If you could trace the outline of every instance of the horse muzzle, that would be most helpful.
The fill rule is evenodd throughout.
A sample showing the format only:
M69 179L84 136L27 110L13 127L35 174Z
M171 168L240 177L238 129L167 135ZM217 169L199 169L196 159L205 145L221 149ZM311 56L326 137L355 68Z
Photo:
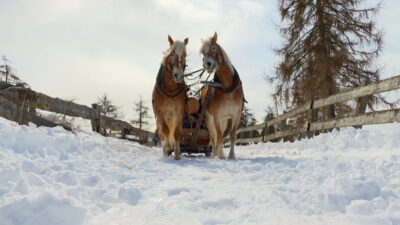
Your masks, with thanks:
M183 83L184 81L184 73L182 72L173 72L172 75L173 78L176 83Z
M212 60L208 58L205 58L203 61L203 67L206 71L207 70L208 73L212 73L216 68L216 63Z

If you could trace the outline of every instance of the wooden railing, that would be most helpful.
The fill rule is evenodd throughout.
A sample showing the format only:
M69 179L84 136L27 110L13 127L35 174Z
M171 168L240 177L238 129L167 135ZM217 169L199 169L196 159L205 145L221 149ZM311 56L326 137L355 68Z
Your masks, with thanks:
M365 113L366 106L369 96L380 93L393 90L400 89L400 76L389 78L378 82L358 87L352 90L339 93L323 99L312 101L281 115L276 117L269 121L252 126L239 129L237 133L239 137L235 143L241 144L263 142L274 140L291 136L306 134L310 137L314 131L329 130L329 129L354 126L359 127L363 125L391 123L396 122L400 122L400 109L394 109ZM342 118L337 118L325 121L317 121L318 110L319 108L332 105L355 99L358 101L356 111L353 115ZM287 128L286 122L288 118L295 118L306 113L307 117L306 122L301 125ZM270 126L274 126L278 123L277 132L272 133L268 133ZM254 132L262 135L251 136ZM242 138L247 132L246 138Z
M90 107L63 100L58 98L54 98L27 88L21 87L17 87L4 84L4 82L0 82L0 95L0 116L19 123L20 124L25 124L31 122L39 126L45 126L49 127L62 126L67 129L70 128L62 125L63 124L58 124L41 117L36 114L36 109L40 109L73 117L79 117L90 120L92 125L92 130L101 134L105 128L113 131L118 131L121 133L121 137L124 138L128 135L136 136L140 140L147 141L148 137L152 135L152 133L144 130L141 130L132 126L127 122L100 115L100 106L94 104Z

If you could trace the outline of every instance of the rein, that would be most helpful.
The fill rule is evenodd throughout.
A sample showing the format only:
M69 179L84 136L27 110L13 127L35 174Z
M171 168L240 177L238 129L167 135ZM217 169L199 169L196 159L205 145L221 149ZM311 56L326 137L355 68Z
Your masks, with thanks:
M202 71L202 72L199 76L201 77L205 70L206 69L200 69L195 71L194 71L190 73L183 75L186 77L191 76L196 73Z

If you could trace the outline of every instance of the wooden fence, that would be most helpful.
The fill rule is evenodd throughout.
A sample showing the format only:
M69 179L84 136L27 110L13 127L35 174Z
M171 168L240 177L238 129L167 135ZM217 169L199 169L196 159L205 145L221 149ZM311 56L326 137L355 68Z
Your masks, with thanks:
M358 128L364 125L400 122L400 109L394 109L365 113L368 100L371 95L393 90L400 89L400 76L389 78L378 82L358 87L352 90L343 92L321 99L309 102L288 112L276 117L269 121L256 125L239 129L237 133L239 137L236 141L237 144L242 144L264 142L274 140L281 138L297 136L301 135L310 137L315 132L337 128L352 126ZM357 106L356 111L353 115L342 118L337 118L325 121L317 121L318 113L319 108L355 99L357 99ZM305 114L307 115L307 121L301 125L287 128L287 119L294 118ZM277 128L278 132L271 132L271 127ZM254 134L260 134L254 136Z
M358 87L352 90L339 93L323 99L312 101L263 123L256 125L239 129L237 133L239 137L236 141L237 144L243 144L263 142L301 135L311 137L315 132L337 128L353 126L354 127L359 127L363 125L400 122L400 109L394 109L365 113L366 106L369 98L371 95L393 90L400 89L400 76L396 76L379 82ZM63 100L58 98L54 98L27 88L12 86L0 81L0 116L19 123L24 124L31 122L41 126L55 127L60 125L36 115L36 109L43 110L75 117L79 117L91 120L92 130L101 133L103 129L108 129L119 132L121 137L125 138L130 135L136 136L141 140L147 140L153 133L133 127L129 123L100 115L100 108L95 104L90 107ZM322 107L328 106L355 99L357 99L357 103L356 112L352 115L342 118L337 118L325 121L318 121L318 110ZM300 115L307 115L307 119L305 123L289 128L286 120L296 118Z
M12 86L0 81L0 116L19 123L20 124L25 124L31 122L39 126L45 126L49 127L62 126L67 129L70 128L63 125L58 124L41 117L36 114L36 109L40 109L73 117L80 117L86 119L91 120L92 130L102 134L104 129L108 129L114 131L119 131L122 138L127 138L128 135L132 135L145 142L152 133L144 130L141 130L132 126L127 122L100 115L100 109L98 105L94 104L90 107L63 100L58 98L54 98L27 88Z

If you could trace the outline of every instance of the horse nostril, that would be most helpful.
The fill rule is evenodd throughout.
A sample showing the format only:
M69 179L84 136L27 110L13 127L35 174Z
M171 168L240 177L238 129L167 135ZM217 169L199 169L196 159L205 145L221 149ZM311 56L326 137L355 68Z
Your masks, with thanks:
M211 65L211 63L209 62L207 62L207 66L210 67Z

